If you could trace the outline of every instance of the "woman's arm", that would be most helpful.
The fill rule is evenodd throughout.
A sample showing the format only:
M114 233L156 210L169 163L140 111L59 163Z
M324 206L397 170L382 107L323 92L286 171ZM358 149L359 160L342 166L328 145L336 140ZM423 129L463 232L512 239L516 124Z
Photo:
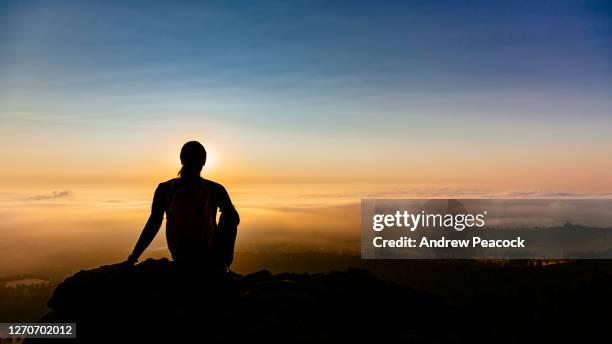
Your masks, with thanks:
M233 261L234 247L237 234L237 227L240 221L239 215L232 202L226 190L221 185L219 206L221 213L219 219L217 236L216 241L217 248L220 250L221 258L222 259L226 269L229 269Z
M162 186L160 183L155 192L152 204L150 216L135 246L126 263L131 265L135 264L140 256L150 244L158 232L162 224L164 211L163 206L163 197Z

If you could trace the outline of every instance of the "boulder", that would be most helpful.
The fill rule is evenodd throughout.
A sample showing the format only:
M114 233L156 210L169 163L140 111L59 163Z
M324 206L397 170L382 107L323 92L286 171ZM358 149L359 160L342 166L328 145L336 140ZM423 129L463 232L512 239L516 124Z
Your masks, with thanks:
M325 342L370 341L455 342L465 337L462 311L446 303L441 297L407 288L381 280L366 270L351 268L345 271L335 271L325 274L273 273L262 271L244 276L232 273L222 276L207 276L197 272L177 270L173 262L166 259L149 259L135 266L111 265L80 272L68 278L58 286L48 304L53 311L45 317L45 321L77 322L77 338L82 342L134 339L159 339L197 338L204 342Z

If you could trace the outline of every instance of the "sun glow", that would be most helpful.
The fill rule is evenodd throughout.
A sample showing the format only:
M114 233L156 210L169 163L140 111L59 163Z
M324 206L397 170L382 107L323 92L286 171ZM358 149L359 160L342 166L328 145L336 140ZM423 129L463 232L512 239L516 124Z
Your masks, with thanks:
M211 149L207 148L207 154L206 161L204 169L208 171L213 170L215 166L217 159L216 153Z

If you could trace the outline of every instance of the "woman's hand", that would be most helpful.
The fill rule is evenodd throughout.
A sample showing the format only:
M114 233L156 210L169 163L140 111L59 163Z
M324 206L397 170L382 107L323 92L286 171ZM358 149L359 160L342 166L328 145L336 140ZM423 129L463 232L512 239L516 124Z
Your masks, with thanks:
M132 258L132 255L131 255L129 256L128 256L127 260L124 261L118 264L116 264L120 266L121 267L129 267L133 266L137 263L137 259Z

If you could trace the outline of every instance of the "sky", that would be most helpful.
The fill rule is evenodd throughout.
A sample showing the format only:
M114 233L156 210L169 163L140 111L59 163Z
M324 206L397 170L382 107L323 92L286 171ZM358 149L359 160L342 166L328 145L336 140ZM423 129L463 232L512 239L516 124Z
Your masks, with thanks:
M512 188L610 191L611 101L612 8L604 2L566 1L519 2L460 1L454 2L253 1L238 5L224 2L44 1L3 1L0 8L0 136L1 179L11 183L117 182L150 183L178 170L178 148L187 139L200 139L209 149L213 160L208 168L212 176L234 182L379 182Z
M492 193L537 195L600 194L612 193L612 6L606 1L254 1L237 3L209 1L9 1L0 2L0 185L3 204L0 214L14 228L37 228L36 224L24 224L35 214L42 220L58 219L54 228L63 224L53 207L81 207L63 218L95 218L97 229L108 225L101 218L111 201L126 202L134 226L144 218L156 183L175 177L179 167L178 151L185 140L200 140L210 153L204 175L225 184L239 206L253 213L245 228L265 228L256 205L266 203L265 212L322 207L341 207L372 195L488 195ZM283 213L285 221L275 217L276 223L296 223L295 218ZM314 221L304 213L298 222Z

